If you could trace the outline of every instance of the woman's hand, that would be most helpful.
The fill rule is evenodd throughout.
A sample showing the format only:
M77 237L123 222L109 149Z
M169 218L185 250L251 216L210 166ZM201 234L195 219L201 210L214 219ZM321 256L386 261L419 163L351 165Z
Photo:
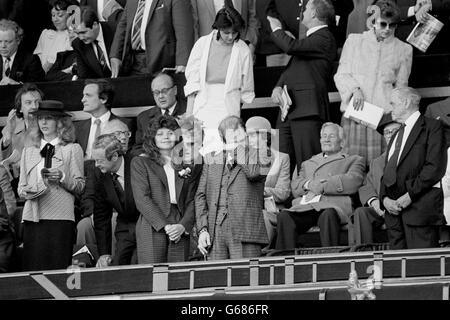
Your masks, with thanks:
M44 178L44 182L46 178L49 182L54 182L52 183L58 182L62 179L63 175L62 171L58 170L60 169L53 168L49 168L42 172L42 177Z
M363 110L364 102L364 96L360 88L357 88L353 93L353 106L356 111L361 110L361 111Z

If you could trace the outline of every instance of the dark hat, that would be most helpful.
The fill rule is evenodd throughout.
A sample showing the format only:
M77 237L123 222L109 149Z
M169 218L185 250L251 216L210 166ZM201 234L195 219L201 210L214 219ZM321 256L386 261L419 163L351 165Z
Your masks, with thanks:
M38 109L30 113L36 116L48 115L52 116L67 117L65 116L71 117L71 115L65 112L64 109L64 105L62 102L54 100L44 100L39 102L39 106Z
M387 113L389 114L384 114L380 121L380 122L376 130L382 135L384 135L384 133L383 131L385 126L392 123L399 123L392 119L391 113Z

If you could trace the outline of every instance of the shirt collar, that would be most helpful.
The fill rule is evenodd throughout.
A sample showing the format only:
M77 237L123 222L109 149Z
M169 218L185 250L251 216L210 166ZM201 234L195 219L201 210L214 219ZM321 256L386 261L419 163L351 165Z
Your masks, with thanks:
M328 26L326 25L322 25L314 27L313 27L307 30L306 35L307 37L314 33L315 32Z
M96 39L99 43L102 42L104 42L103 31L102 32L102 27L100 23L98 23L99 25L99 31L98 35Z
M40 151L41 150L45 147L45 144L46 146L48 142L49 143L54 146L56 146L60 141L59 137L56 137L56 138L49 142L45 141L47 140L41 139Z
M125 175L124 170L125 170L124 165L125 162L123 156L121 158L121 163L117 171L118 172L115 172L118 176L124 178Z
M177 104L175 101L175 104L171 107L168 108L169 112L169 114L173 116L173 112ZM165 110L166 109L160 109L162 114L164 114Z
M9 57L10 60L9 65L10 63L10 68L11 68L14 61L15 57L17 53L17 51L15 52ZM3 58L2 62L3 60L3 66L5 63L6 59L5 57L1 57Z
M100 120L102 124L107 122L109 119L111 115L111 113L112 112L108 111L107 112L98 118L96 118L92 116L91 119L91 125L94 125L96 119L100 119Z
M416 122L420 116L420 112L418 111L416 111L407 118L404 124L405 124L405 127L412 127Z

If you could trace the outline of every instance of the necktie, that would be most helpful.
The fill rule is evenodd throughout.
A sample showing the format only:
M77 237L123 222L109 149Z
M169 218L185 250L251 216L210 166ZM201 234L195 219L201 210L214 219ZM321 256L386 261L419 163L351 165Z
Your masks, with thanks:
M119 177L117 173L112 173L112 178L114 187L117 195L122 206L124 206L125 193L119 181L118 182L118 177Z
M298 39L302 39L306 37L306 33L307 29L305 25L302 23L303 17L304 8L304 4L303 0L300 0L299 4L300 8L299 19L299 32Z
M10 68L10 58L6 58L5 61L4 68L5 72L5 76L8 77L10 76L11 69Z
M137 50L141 49L141 38L140 36L143 17L145 5L145 0L140 0L136 11L134 23L134 27L132 36L131 40L132 48L133 50Z
M166 116L170 116L169 109L165 109L163 115Z
M47 168L51 168L52 166L52 158L54 154L55 148L52 144L49 143L48 142L40 152L42 158L43 157L45 160L44 167Z
M404 125L402 125L398 132L396 141L395 143L395 147L394 152L388 161L388 162L384 171L383 180L383 182L388 188L396 183L396 175L397 163L399 158L400 150L402 143L404 132Z
M103 70L108 67L106 59L102 49L101 48L97 40L96 41L95 39L94 44L96 47L97 53L97 57L102 69Z
M101 133L101 121L100 119L96 119L94 122L95 126L96 124L96 129L94 137L94 140L98 139L97 138Z

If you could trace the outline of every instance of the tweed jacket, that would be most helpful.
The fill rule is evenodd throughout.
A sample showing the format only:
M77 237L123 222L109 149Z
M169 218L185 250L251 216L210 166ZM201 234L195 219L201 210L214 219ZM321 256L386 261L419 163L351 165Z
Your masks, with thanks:
M300 171L297 176L294 176L291 185L293 195L295 199L293 202L293 207L288 210L293 211L306 211L314 209L318 211L327 208L334 208L338 213L342 222L346 223L352 212L352 201L350 196L356 193L363 182L365 173L365 163L364 158L356 155L349 155L340 151L339 153L325 157L321 153L302 163ZM324 191L319 202L303 205L300 204L301 197L308 192L304 188L305 183L309 180L323 182Z
M374 197L378 199L380 188L380 182L383 175L385 165L386 151L383 154L376 158L372 160L369 167L369 171L366 176L363 186L361 186L359 190L359 194L360 200L362 205L366 205L369 200Z
M231 219L233 233L233 237L241 242L245 242L265 244L268 243L267 233L263 219L264 197L263 189L267 172L261 163L252 160L257 158L257 150L250 148L246 154L246 160L242 164L238 164L232 169L228 183L227 190L228 219ZM214 242L216 219L221 185L221 181L225 163L223 151L218 153L210 153L205 156L205 162L195 198L195 206L197 230L199 231L206 227L210 235L212 243Z
M52 161L52 168L56 168L60 170L64 173L63 179L59 185L50 184L45 193L30 200L26 190L30 188L39 190L44 188L43 183L38 180L39 174L37 167L42 158L40 154L40 148L33 146L24 148L22 155L20 177L18 188L18 195L27 199L24 206L22 219L28 221L37 222L41 219L54 220L67 220L74 221L74 194L82 194L85 185L83 161L83 152L79 144L74 143L70 143L66 145L59 144L55 146L55 152Z
M273 196L275 203L282 203L288 199L291 193L290 178L290 162L289 155L285 153L279 152L272 150L272 165L266 178L264 191L266 195Z

